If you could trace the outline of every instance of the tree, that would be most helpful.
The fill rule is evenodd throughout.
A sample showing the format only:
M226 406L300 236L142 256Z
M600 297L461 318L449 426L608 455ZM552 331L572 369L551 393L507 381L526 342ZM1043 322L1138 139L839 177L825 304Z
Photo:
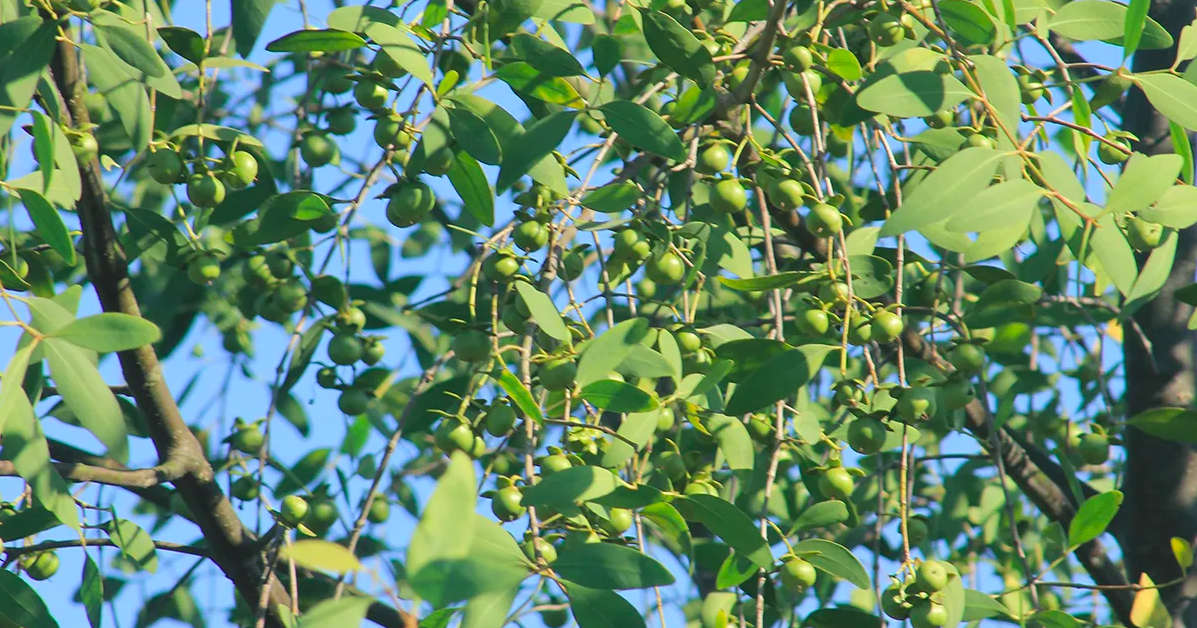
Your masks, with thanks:
M549 626L745 625L876 626L894 620L929 628L982 620L1165 628L1195 623L1189 590L1197 527L1193 336L1197 323L1197 211L1191 131L1197 129L1197 30L1193 3L1174 0L779 2L769 0L588 3L430 0L388 7L275 1L0 0L0 196L6 208L0 268L9 352L0 385L1 626L58 626L71 592L94 628L121 614L130 578L146 583L137 628L168 618L251 626L501 626L532 621ZM192 595L206 572L224 584L211 610ZM226 369L220 389L200 376L214 363ZM178 577L150 579L162 562Z

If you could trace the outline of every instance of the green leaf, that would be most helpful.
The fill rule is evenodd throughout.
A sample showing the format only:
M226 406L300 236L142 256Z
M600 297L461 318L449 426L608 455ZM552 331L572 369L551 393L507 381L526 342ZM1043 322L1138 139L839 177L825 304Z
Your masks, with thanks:
M1137 278L1137 266L1133 250L1123 234L1114 221L1112 214L1106 214L1097 221L1097 227L1093 229L1089 239L1090 248L1100 263L1102 268L1123 296L1129 294Z
M1020 91L1014 74L1004 60L990 55L974 55L969 57L976 67L977 76L986 100L996 111L1003 127L1016 135L1020 123L1021 107ZM998 135L998 146L1004 150L1012 149L1012 143L1000 129Z
M1141 218L1175 229L1183 229L1197 223L1197 188L1186 185L1175 185L1168 188L1152 207L1139 210L1136 214Z
M902 118L929 116L941 110L953 108L974 94L953 76L938 74L932 71L916 71L890 75L873 82L859 92L856 99L857 105L866 110Z
M1039 286L1014 279L1006 279L991 284L980 294L974 306L977 310L991 306L1028 305L1037 303L1042 297L1044 292Z
M571 583L567 590L572 613L580 628L646 628L644 614L622 596L612 591L593 589Z
M620 381L608 379L601 379L587 385L580 393L581 398L601 409L618 413L641 413L653 410L659 406L659 402L656 396L637 387Z
M829 574L847 581L859 588L864 589L870 589L870 579L867 571L858 558L847 548L834 542L822 539L809 539L792 545L794 552L809 562L817 568Z
M849 513L846 505L840 500L829 500L813 504L804 510L793 522L791 526L790 534L817 528L828 527L847 520Z
M584 387L592 382L604 379L611 371L615 370L647 334L650 322L642 318L635 318L621 322L600 335L589 343L579 359L576 381L578 385Z
M674 131L659 115L645 107L634 102L623 100L617 100L605 104L599 108L614 131L637 148L680 162L685 161L688 154L685 146Z
M862 76L862 70L859 62L856 57L851 51L841 48L834 48L828 53L826 65L827 69L844 79L850 81L859 80Z
M880 625L881 621L877 616L858 609L847 607L825 608L819 609L807 616L802 625L811 628L867 628Z
M57 517L51 511L39 506L23 508L0 523L0 541L10 542L33 536L61 525Z
M519 591L519 586L510 589L483 594L472 597L467 603L464 608L462 621L458 628L501 628L505 625L508 614Z
M1149 157L1141 153L1133 153L1107 199L1106 211L1116 214L1135 211L1145 208L1159 200L1173 185L1178 177L1183 160L1179 155L1171 154L1158 155Z
M812 286L823 281L823 276L814 273L798 271L782 271L777 273L744 279L723 277L718 278L720 283L734 290L743 291L756 291L780 289L807 284Z
M1176 56L1178 62L1192 59L1197 56L1197 27L1193 24L1188 24L1181 31Z
M760 531L749 516L734 505L717 497L706 495L691 495L676 500L686 505L691 512L688 518L697 520L718 537L738 552L748 558L760 568L768 570L773 569L773 557L769 546L761 536Z
M58 624L37 592L18 575L9 571L0 570L0 625L11 626L15 628L58 628Z
M470 544L462 541L470 538L474 531L476 494L477 487L472 459L460 452L455 452L447 469L442 476L417 525L407 552L407 567L412 577L412 585L419 594L439 608L450 600L443 581L449 571L445 564L464 560L469 556Z
M944 20L953 31L972 44L989 44L993 42L997 34L997 28L993 20L986 11L976 4L962 0L941 0L939 7Z
M739 420L722 414L714 413L706 421L706 426L710 434L714 437L730 468L734 470L753 471L755 460L755 450L752 439L743 423Z
M680 75L693 80L703 87L710 85L715 81L716 70L710 54L698 39L685 27L663 12L647 9L641 9L642 25L644 36L650 49L660 61Z
M1032 183L1023 179L1016 179L996 184L981 191L970 203L970 211L963 213L959 213L949 218L944 228L950 231L959 232L983 232L1006 227L1012 224L1025 225L1030 219L1045 191Z
M105 531L124 556L139 569L155 574L158 566L158 558L152 537L143 529L135 523L124 519L116 519L105 524Z
M769 406L796 393L815 374L826 357L837 346L812 344L790 350L775 356L746 378L737 386L725 409L726 414L735 416L752 412Z
M513 90L545 102L573 108L585 108L585 102L574 87L569 82L558 76L550 76L538 70L526 62L520 61L504 65L496 70L495 77L509 85Z
M894 236L939 222L971 206L969 202L989 185L1002 157L1000 152L978 147L966 149L952 156L919 182L904 202L886 221L880 233L882 237Z
M6 419L16 415L29 405L29 401L22 386L30 360L36 344L31 343L16 351L10 359L0 381L0 434L4 434Z
M544 421L539 407L529 391L516 376L504 367L498 367L498 374L496 378L500 385L524 415L538 423Z
M309 569L341 575L363 569L364 567L355 555L344 546L336 543L317 539L306 539L296 541L282 550L282 557L291 559L299 566Z
M447 110L452 134L463 149L480 162L492 165L498 165L501 161L501 151L499 143L494 133L482 118L468 109L462 108L452 108Z
M364 619L373 599L364 597L352 597L348 596L340 599L325 599L304 612L299 621L298 628L322 628L360 626Z
M64 258L68 264L73 266L76 262L76 253L68 230L57 210L40 194L34 190L20 189L19 193L22 201L40 237L56 252Z
M730 340L719 345L715 352L718 359L731 361L732 367L727 376L727 380L738 384L747 376L755 372L775 357L794 348L782 341L765 338L749 338L738 340Z
M206 139L230 143L235 141L242 145L262 148L263 146L260 140L250 134L234 128L212 124L189 124L175 129L171 134L172 139L201 136Z
M1121 492L1114 490L1088 498L1078 510L1076 515L1069 525L1068 534L1069 542L1072 547L1077 547L1097 538L1104 533L1118 511L1123 501L1124 497Z
M637 589L669 585L675 582L674 576L659 562L634 548L608 543L589 543L559 550L558 558L553 564L554 571L564 579L593 589Z
M1136 51L1144 31L1149 9L1151 4L1150 0L1130 0L1124 23L1123 46L1123 60L1131 57Z
M618 484L616 476L606 469L592 466L576 466L547 476L537 484L524 489L522 502L524 506L536 507L551 506L564 506L596 499L612 492Z
M152 133L152 124L149 99L144 89L129 75L121 67L121 63L113 53L105 49L87 44L79 44L88 71L90 80L105 98L120 120L123 127L133 142L134 147L139 150L148 146Z
M313 450L302 457L284 476L275 488L274 493L281 495L292 493L308 485L324 471L329 458L332 453L331 448L324 447Z
M290 33L267 44L266 50L270 52L338 52L360 48L366 46L366 41L355 33L333 29L319 29L315 30L303 30Z
M8 136L11 126L20 112L30 107L42 71L50 62L56 47L55 38L58 26L57 22L47 22L40 25L22 41L12 42L13 50L19 46L20 53L5 57L0 64L0 136ZM16 30L24 31L33 22L24 22ZM14 32L7 32L8 36L20 36ZM6 41L2 45L6 46L10 43Z
M595 16L593 10L586 4L577 0L544 0L533 10L533 17L540 18L546 20L560 21L586 25L595 23Z
M730 552L720 566L716 576L715 588L722 589L738 586L759 572L759 568L754 565L751 561L735 552Z
M276 0L240 0L230 3L232 7L231 25L236 51L241 57L248 57L252 51L272 8L276 4Z
M184 27L174 26L164 26L157 29L158 34L170 49L192 63L197 65L204 57L204 38L193 30Z
M965 609L962 621L970 622L997 617L1012 618L1013 614L1002 603L985 593L970 589L965 589Z
M326 21L329 27L351 32L364 33L372 24L380 24L403 29L403 23L399 16L383 8L365 5L363 6L343 6L334 10L327 16Z
M615 439L611 441L600 462L602 466L609 468L616 467L626 462L638 451L643 450L644 446L651 440L656 431L660 409L648 412L627 414L624 418L617 432L622 437L636 444L635 448L623 440Z
M85 554L81 585L79 591L79 596L85 607L91 628L101 628L102 624L103 598L103 580L98 567L89 555Z
M400 67L429 87L433 87L435 83L427 56L409 32L399 26L375 22L368 25L365 30L366 35L373 41L381 46L381 51L387 55Z
M560 313L548 295L538 290L531 285L524 282L517 282L515 286L517 291L539 328L554 339L565 342L570 340L571 335Z
M643 519L647 521L658 529L664 537L674 542L683 552L688 554L691 546L691 536L689 528L681 514L671 505L667 503L653 503L643 507L640 513Z
M1105 0L1077 0L1072 2L1065 3L1047 23L1048 27L1056 33L1068 38L1080 41L1101 40L1121 46L1127 22L1128 6ZM1160 24L1148 16L1143 29L1142 35L1137 47L1143 49L1163 49L1171 47L1173 43L1172 38Z
M576 112L562 111L537 121L525 131L515 135L512 142L503 144L506 146L518 146L519 150L504 150L507 157L501 167L496 186L500 192L505 191L517 180L530 172L543 158L551 158L551 154L558 146L568 133L576 116Z
M481 167L473 157L463 150L459 149L455 151L455 157L447 174L448 178L461 199L466 210L480 222L488 227L494 225L494 194Z
M161 333L157 326L145 319L121 313L110 313L106 312L75 320L54 332L52 336L80 347L101 353L105 353L128 350L157 342L161 337Z
M467 542L457 541L465 550L465 558L444 558L436 560L418 571L411 570L409 560L409 582L412 588L435 607L443 608L450 603L510 589L529 575L529 564L513 538L501 525L476 513L467 513L472 520L471 534Z
M123 413L114 395L101 376L94 363L94 355L65 340L57 338L47 338L43 343L50 370L63 400L79 419L84 427L91 432L107 447L109 455L122 463L128 460L128 435Z
M1197 444L1197 411L1189 410L1182 408L1153 408L1137 415L1126 423L1158 438L1176 442Z
M585 70L580 62L568 51L528 33L519 33L512 37L512 45L517 54L536 69L547 76L576 76L585 75Z
M619 213L635 205L643 194L637 185L629 181L624 181L617 183L609 184L595 189L587 193L580 201L581 205L602 213Z
M129 65L151 77L160 77L169 73L170 69L162 60L150 42L146 40L145 35L132 27L123 23L117 18L92 20L97 32L116 56Z
M54 154L54 134L63 132L44 114L37 111L32 111L33 122L34 154L38 162L42 180L41 192L49 189L55 171ZM72 248L69 254L73 260L74 252ZM29 202L23 198L22 201L28 206ZM31 214L31 218L37 219ZM43 240L47 236L43 235ZM49 205L48 201L45 205Z

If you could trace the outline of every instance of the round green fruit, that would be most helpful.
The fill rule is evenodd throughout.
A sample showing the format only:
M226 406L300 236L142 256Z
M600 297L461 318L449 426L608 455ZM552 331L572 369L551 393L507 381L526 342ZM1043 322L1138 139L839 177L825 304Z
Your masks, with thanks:
M974 388L969 380L953 378L941 387L938 396L939 403L949 410L958 410L963 408L976 399L976 393Z
M358 337L352 333L342 332L334 335L327 348L328 358L334 363L340 365L351 365L360 360L363 354L363 346Z
M645 273L648 278L660 285L671 285L679 283L685 276L686 268L681 258L672 252L666 252L648 263L645 268Z
M400 78L406 75L407 71L403 67L396 63L392 57L384 51L379 51L374 57L371 64L372 69L386 77L392 79Z
M244 151L235 151L230 158L230 165L227 171L231 176L233 182L241 188L245 188L251 184L256 180L259 170L258 162L251 153Z
M907 533L908 541L911 546L916 546L922 543L928 536L930 532L930 526L929 521L924 515L915 515L907 519Z
M468 424L455 418L447 417L441 421L434 432L434 444L445 453L451 453L458 450L468 452L473 449L475 436Z
M512 280L518 272L520 267L520 262L509 252L501 252L488 256L484 261L482 267L483 273L492 280L501 283L506 283Z
M541 475L546 476L571 468L573 464L565 454L561 453L554 453L540 459L538 463L541 470Z
M1042 98L1046 92L1046 88L1043 82L1034 74L1022 73L1017 77L1017 81L1020 91L1020 96L1023 104L1032 104Z
M247 476L242 476L232 483L230 489L231 495L241 501L249 501L257 499L259 495L259 486L255 478Z
M451 168L454 161L454 154L452 150L446 147L436 151L426 157L424 165L424 171L433 176L440 176L446 174Z
M546 609L540 612L541 620L547 628L560 628L568 622L569 618L569 612L566 608Z
M371 110L379 109L385 106L389 93L387 89L381 84L371 81L361 81L354 87L353 92L355 100L361 107Z
M531 560L535 561L538 555L546 564L550 564L556 561L557 557L557 550L548 540L537 537L522 544L522 549L525 555Z
M928 602L917 604L912 607L909 614L909 618L913 628L942 628L948 622L948 614L946 609L943 605L933 602Z
M160 184L169 185L179 182L185 170L185 164L176 151L166 148L151 153L147 158L146 168L151 178Z
M356 115L354 110L350 107L341 107L330 111L327 115L327 125L328 131L334 135L341 136L345 136L350 134L356 129Z
M189 262L187 270L188 276L194 283L201 285L208 285L219 278L221 274L221 265L219 259L216 255L210 252L202 252L196 256Z
M629 228L617 232L614 237L614 248L613 257L637 261L641 261L648 258L651 253L651 247L645 238L638 230Z
M985 361L985 352L983 348L976 344L970 343L963 343L955 346L950 352L948 356L949 361L955 369L963 374L968 375L974 374L978 372L984 367Z
M1133 216L1127 220L1126 227L1127 239L1133 248L1139 251L1148 251L1159 247L1163 240L1164 230L1161 224L1152 222Z
M562 258L561 263L560 276L567 281L572 281L581 276L585 268L585 260L583 254L578 251L571 251Z
M633 523L633 514L631 510L620 508L609 508L607 519L600 521L601 527L609 534L613 536L621 535L630 528Z
M885 343L892 342L898 338L904 329L904 324L901 317L897 314L888 310L881 310L874 315L871 321L873 332L874 340L880 343Z
M264 443L264 436L260 430L255 426L250 425L237 430L230 441L234 449L244 454L253 455L257 454L260 450Z
M783 52L782 56L784 61L790 69L796 72L804 72L812 67L814 60L811 50L805 46L797 45L789 48Z
M679 348L683 354L690 353L697 351L702 348L702 339L700 335L691 328L683 327L677 329L673 332Z
M899 18L887 13L880 13L871 20L867 27L869 38L878 45L884 47L892 46L905 39L906 31Z
M310 507L306 499L301 496L295 495L288 495L282 500L279 511L280 521L285 525L293 528L298 526L305 520L309 513Z
M937 408L935 391L927 387L916 387L904 389L894 408L899 416L905 421L911 422L928 418L936 413Z
M1118 165L1128 161L1130 154L1130 145L1124 138L1116 136L1107 135L1104 139L1110 142L1099 142L1097 152L1099 160L1108 165ZM1125 147L1125 151L1120 149ZM1117 146L1109 145L1113 144Z
M321 167L331 163L337 154L338 149L335 143L323 134L309 134L302 141L300 145L300 155L306 165L313 168Z
M994 140L985 135L978 133L969 136L967 142L970 147L983 148L991 150L996 149L996 144Z
M1089 465L1099 465L1103 464L1109 459L1110 449L1109 439L1104 434L1088 433L1080 437L1077 448L1082 459Z
M338 511L335 504L331 499L325 497L323 498L318 498L313 501L309 502L309 511L305 521L305 525L314 531L320 532L326 530L335 523L339 515Z
M845 501L849 499L854 489L854 482L850 473L844 467L832 467L820 474L818 481L818 488L825 497Z
M892 619L899 621L903 621L909 617L911 605L905 600L901 587L895 584L887 588L882 594L881 603L883 612Z
M808 229L817 237L826 238L837 234L843 229L843 217L837 208L828 204L820 203L812 207L806 219Z
M779 207L786 211L791 211L796 209L804 204L804 197L805 191L801 184L795 180L787 178L777 183L770 193L770 200Z
M492 511L499 520L505 522L516 520L524 515L526 511L525 507L521 505L522 497L522 493L519 488L512 486L508 486L497 491L492 497Z
M696 170L701 173L710 175L719 173L727 169L730 164L731 159L731 155L727 148L720 144L712 144L701 151L697 157Z
M362 361L368 366L372 366L381 361L385 354L385 347L379 339L375 337L369 337L363 343L363 350Z
M515 244L521 249L528 252L539 250L547 244L550 237L550 232L548 227L540 222L535 220L529 220L519 224L514 230L512 237Z
M72 151L80 164L85 164L93 160L99 152L99 146L95 136L88 132L72 134L69 139L69 143Z
M882 422L876 419L868 417L860 417L853 420L849 427L848 436L848 443L853 450L863 455L871 455L880 452L883 448L888 436L888 431Z
M367 519L370 523L379 524L386 522L389 518L390 514L390 505L386 498L382 496L376 496L371 504L367 515Z
M795 323L799 330L808 335L820 336L826 334L830 329L830 320L827 312L821 309L813 308L809 308L800 312L795 319Z
M365 413L369 408L371 397L367 391L359 388L348 388L342 392L338 399L338 408L345 414L349 416L358 416Z
M224 199L226 194L225 187L216 177L209 173L197 173L190 176L187 181L187 195L190 202L197 207L206 208L217 207Z
M747 205L747 193L739 181L735 179L723 179L711 189L709 204L717 211L725 213L735 213L744 210Z
M429 186L421 181L415 181L404 184L392 194L387 204L386 215L389 222L393 225L400 228L409 227L418 223L426 218L435 206L435 195Z
M823 303L838 304L847 303L850 299L850 291L846 283L837 281L824 284L818 288L817 295Z
M540 385L549 391L560 391L572 388L574 386L577 370L576 364L572 359L564 358L549 361L541 365L539 371Z
M805 136L813 135L816 129L810 106L804 99L806 95L802 95L802 99L798 99L796 104L790 111L788 119L792 130L797 134Z
M463 331L454 337L452 343L452 348L457 358L466 362L480 362L490 357L492 348L492 343L490 335L484 331L472 329Z
M515 424L517 417L514 408L507 404L496 403L491 405L486 414L485 423L485 428L488 433L496 437L504 437L510 434Z
M811 563L797 556L792 556L783 563L780 570L780 578L784 587L793 594L799 594L815 584L817 577L817 572Z
M916 586L922 591L928 593L935 593L945 588L949 582L950 574L947 568L942 562L935 560L927 560L922 563L916 571L915 582Z
M383 117L376 122L373 132L374 140L379 147L385 149L399 149L408 146L411 140L411 136L406 130L405 122L401 119L392 117Z
M60 562L55 552L43 552L36 554L22 556L19 561L29 578L35 581L43 581L51 577L58 571Z

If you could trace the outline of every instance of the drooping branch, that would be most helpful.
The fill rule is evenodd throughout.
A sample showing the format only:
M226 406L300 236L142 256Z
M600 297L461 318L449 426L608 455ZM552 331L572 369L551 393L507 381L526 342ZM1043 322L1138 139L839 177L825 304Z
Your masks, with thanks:
M142 469L117 470L77 463L63 462L52 463L65 480L76 482L90 482L126 488L149 488L181 478L185 471L182 465L168 461L167 463L152 468ZM0 476L13 477L20 475L12 462L0 460Z
M79 539L56 541L51 541L20 547L7 547L3 549L4 554L11 557L19 557L23 555L68 548L85 547L114 547L117 545L109 538L89 538L84 541ZM207 551L203 548L168 542L154 541L155 549L201 557L207 557Z

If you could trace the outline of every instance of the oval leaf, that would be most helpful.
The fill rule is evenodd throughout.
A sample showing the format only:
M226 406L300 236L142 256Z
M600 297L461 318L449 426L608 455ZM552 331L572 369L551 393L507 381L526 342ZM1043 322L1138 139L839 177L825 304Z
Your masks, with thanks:
M267 44L266 50L272 52L335 52L356 49L366 45L366 41L355 33L333 29L321 29L319 30L306 30L294 32L277 39Z
M870 586L870 581L868 573L858 558L847 548L834 542L822 539L809 539L793 545L794 552L801 556L817 568L831 575L847 581L859 588L867 590Z
M659 403L656 396L637 387L617 380L603 379L588 384L580 393L581 398L601 409L618 413L641 413L650 411L658 407Z
M1118 511L1123 501L1124 496L1121 492L1114 490L1091 497L1082 504L1077 513L1069 525L1068 536L1070 544L1074 547L1082 545L1103 534Z
M656 113L641 105L630 101L621 100L610 102L600 107L608 123L616 133L638 148L670 159L678 162L685 161L687 157L687 150L672 128Z
M101 353L105 353L128 350L157 342L161 337L161 332L155 324L147 320L122 313L101 313L73 321L53 334L53 336L84 348Z
M576 466L547 476L537 484L524 489L522 502L523 506L538 507L556 505L568 505L598 498L611 493L618 484L617 478L607 469L590 466Z
M686 504L691 519L698 520L714 534L738 552L763 569L772 569L774 561L770 548L762 537L759 529L750 517L734 505L720 498L707 495L692 495L678 500Z
M634 548L608 543L589 543L560 550L557 559L553 564L553 569L564 579L593 589L638 589L672 584L676 578L659 562Z

